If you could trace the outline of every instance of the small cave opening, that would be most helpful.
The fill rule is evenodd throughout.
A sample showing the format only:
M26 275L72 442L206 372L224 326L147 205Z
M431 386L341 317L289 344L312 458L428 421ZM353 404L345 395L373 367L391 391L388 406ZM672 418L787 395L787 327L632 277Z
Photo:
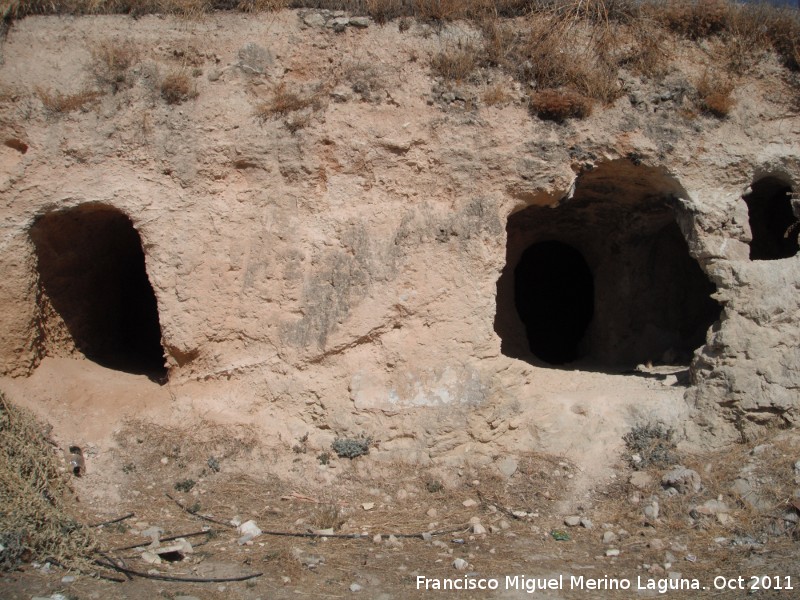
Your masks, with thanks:
M503 354L535 364L562 365L566 368L626 370L640 363L679 365L689 363L694 351L703 344L708 330L719 317L722 308L711 296L716 288L691 255L675 216L676 198L685 197L685 192L671 176L660 168L642 166L623 159L602 164L580 175L571 195L558 201L542 196L548 204L534 204L512 214L507 223L506 264L497 283L497 308L495 326Z
M753 184L749 193L743 197L747 205L752 238L750 245L750 260L775 260L792 257L797 254L800 247L798 243L798 219L794 214L792 207L792 188L777 178L767 176Z
M129 217L115 208L100 204L89 204L70 209L48 213L38 218L30 229L30 236L35 249L40 287L40 306L44 321L49 318L50 311L57 313L65 331L42 341L46 351L58 353L70 344L89 359L105 367L132 373L146 375L155 381L164 381L167 377L156 298L146 272L145 257L140 237ZM43 331L53 331L53 325L43 324Z
M531 352L544 361L553 364L561 364L578 359L578 346L585 334L594 312L594 287L592 273L580 252L565 243L550 240L533 244L524 251L514 271L514 302L520 318L524 324Z

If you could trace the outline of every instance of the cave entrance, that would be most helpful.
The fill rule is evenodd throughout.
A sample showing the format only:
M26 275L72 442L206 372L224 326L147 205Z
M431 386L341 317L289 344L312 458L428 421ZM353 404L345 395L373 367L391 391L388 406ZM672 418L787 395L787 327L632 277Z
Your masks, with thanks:
M691 254L674 216L675 198L685 197L685 191L662 169L636 165L626 159L605 163L579 176L572 197L557 200L543 195L540 202L511 215L508 220L506 265L498 281L495 325L503 354L536 364L565 365L575 362L581 368L629 368L641 363L688 364L695 349L703 345L708 328L718 319L721 308L711 297L715 289Z
M524 324L531 352L548 363L559 364L570 362L578 358L578 345L583 337L594 313L594 289L592 273L582 255L575 248L558 241L545 241L533 244L524 251L514 271L514 301L520 318Z
M140 237L129 218L117 209L99 204L90 204L67 210L49 213L37 219L29 231L37 255L45 353L57 354L77 350L90 359L105 367L148 376L155 380L162 380L166 377L157 302L146 272L145 259Z
M751 188L751 192L744 197L748 209L752 240L750 244L750 260L775 260L795 256L799 250L797 225L798 221L793 212L791 200L793 188L776 178L768 177L756 182Z

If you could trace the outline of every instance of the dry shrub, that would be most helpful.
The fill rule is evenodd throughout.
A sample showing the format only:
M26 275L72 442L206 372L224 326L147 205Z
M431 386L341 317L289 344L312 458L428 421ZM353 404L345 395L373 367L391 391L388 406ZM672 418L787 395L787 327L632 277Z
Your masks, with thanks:
M703 75L696 85L698 97L698 107L704 112L718 118L722 118L726 117L734 106L734 101L731 94L735 86L733 81L726 77L710 71L705 71Z
M53 559L67 566L81 566L94 549L95 543L90 531L70 517L66 509L66 502L71 492L61 461L57 459L42 426L31 413L12 404L0 393L0 571L12 570L22 561Z
M237 9L243 12L248 12L252 13L261 12L274 12L288 7L290 3L290 0L240 0L237 4Z
M406 17L412 14L411 2L408 0L365 0L364 5L366 13L378 23L382 24L401 17Z
M573 90L567 89L545 89L531 94L530 103L530 108L533 113L543 120L549 120L561 123L569 118L583 119L589 116L592 111L591 99Z
M484 90L482 97L483 102L488 106L503 106L511 102L513 98L511 94L508 91L506 86L501 83L495 83Z
M35 91L47 112L52 115L58 115L82 109L89 104L97 100L103 94L94 90L85 90L72 94L63 94L57 91L51 92L37 87Z
M130 69L141 60L138 48L131 41L116 41L108 40L94 46L91 50L93 61L90 68L93 75L98 84L103 87L110 87L114 93L132 86L133 80Z
M450 21L467 17L472 3L461 0L413 0L413 10L416 17L424 20L443 21Z
M725 0L673 0L649 5L649 9L655 18L659 18L671 30L692 39L700 39L724 32L730 25L732 14L731 4Z
M273 91L271 101L260 103L255 110L255 116L263 122L272 119L286 116L292 113L309 109L313 111L320 110L323 106L323 89L319 87L309 90L291 90L285 82L281 82Z
M450 44L431 58L431 68L434 74L448 81L462 82L470 78L481 65L481 51L471 40L459 40L454 44Z
M181 103L198 96L193 80L186 73L180 72L174 72L167 75L161 80L159 88L161 97L169 104L173 105Z
M650 22L642 20L638 22L630 28L633 42L628 49L628 53L619 62L629 67L633 72L650 77L660 78L666 74L669 61L669 41L665 30Z
M340 528L347 519L343 516L338 505L334 503L326 503L317 506L314 511L311 517L311 524L317 529L332 529L336 530Z
M357 61L346 65L344 69L344 78L354 92L359 95L362 100L366 102L380 102L386 89L386 84L382 74L378 67L370 63L362 61Z

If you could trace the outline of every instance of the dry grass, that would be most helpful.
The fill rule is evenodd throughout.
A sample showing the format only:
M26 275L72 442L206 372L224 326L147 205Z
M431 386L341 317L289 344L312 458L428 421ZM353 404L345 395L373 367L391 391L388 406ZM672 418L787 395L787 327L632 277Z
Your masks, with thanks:
M139 466L148 469L160 462L162 458L166 458L168 463L180 469L183 475L192 474L186 470L191 467L203 469L212 456L218 462L237 457L250 451L257 443L257 437L254 429L246 425L224 425L203 420L189 425L181 426L166 426L134 419L126 422L118 435L119 445L128 455L136 457L131 470L137 470Z
M345 80L353 91L358 94L362 101L369 102L380 102L387 87L383 74L378 67L369 63L363 61L351 62L345 66L343 75Z
M734 82L728 77L706 70L703 75L696 85L698 97L698 108L703 112L719 118L724 118L729 114L735 103L731 95L735 87Z
M569 118L582 119L588 117L592 111L591 99L573 90L567 89L546 89L530 95L530 111L543 120L549 120L561 123Z
M88 105L96 101L103 94L95 90L85 90L72 94L63 94L57 91L52 92L38 87L34 90L42 103L46 111L51 115L55 116L83 109Z
M0 392L0 571L14 569L20 561L43 560L48 557L68 566L85 566L87 557L91 555L95 542L92 534L72 518L66 511L66 501L71 494L66 474L61 469L63 462L58 460L42 426L31 413L13 405Z
M503 106L508 104L513 101L513 97L504 84L500 83L495 83L485 89L481 97L484 104L488 106Z
M460 40L445 47L431 58L431 68L433 73L447 81L462 82L468 80L481 65L481 49L473 42L469 40Z
M109 87L114 93L132 86L133 80L130 70L140 59L140 53L137 47L130 41L116 41L108 40L94 46L91 50L93 61L90 69L97 83L102 87Z
M173 72L165 76L161 81L159 87L161 97L169 104L173 105L182 103L198 96L194 82L189 75L183 72Z
M285 127L292 133L308 126L314 113L324 108L328 91L326 86L320 85L305 89L301 88L290 89L286 82L282 82L273 90L271 99L256 106L254 110L254 116L263 123L274 119L283 118Z

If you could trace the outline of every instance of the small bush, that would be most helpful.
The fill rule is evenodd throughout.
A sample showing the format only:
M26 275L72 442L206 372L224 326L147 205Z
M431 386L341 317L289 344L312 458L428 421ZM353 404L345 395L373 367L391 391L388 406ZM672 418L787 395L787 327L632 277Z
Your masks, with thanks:
M731 5L725 0L674 0L668 2L653 4L649 7L655 18L659 18L673 31L692 39L701 39L723 32L730 26L733 13Z
M349 84L352 90L365 102L380 102L384 94L386 87L383 77L379 70L373 65L362 62L357 62L349 65L345 68L344 75L345 79Z
M117 42L111 40L98 44L90 50L93 60L91 71L97 83L102 87L109 87L114 94L133 85L133 79L130 70L140 59L139 49L129 41Z
M354 439L352 438L336 438L332 444L332 448L338 457L352 459L369 453L369 448L372 442L371 438Z
M731 95L735 85L730 80L706 71L696 86L698 97L698 108L703 112L719 118L724 118L729 114L734 105L734 101Z
M471 77L481 64L481 51L473 42L460 40L456 44L445 48L431 58L431 68L434 74L448 81L462 82Z
M638 470L645 469L651 466L658 467L663 467L678 463L678 458L676 451L676 446L673 440L674 431L664 427L660 424L646 424L642 426L636 426L628 433L623 436L626 446L631 453L630 463L633 468Z
M167 74L161 81L160 86L160 95L167 103L172 105L181 103L194 98L198 95L193 82L189 75L181 72Z
M590 99L583 95L574 91L566 89L545 89L531 95L530 108L535 115L544 120L549 120L561 123L569 118L584 119L592 113L592 104Z
M36 94L40 99L46 111L53 115L57 115L82 109L99 98L103 94L93 90L86 90L73 94L63 94L59 92L50 92L41 88L36 88Z
M174 484L174 488L175 490L188 493L196 484L195 480L190 478L183 480L179 481Z
M512 101L512 96L508 91L505 85L497 83L486 88L482 95L482 99L485 105L490 106L504 106Z

